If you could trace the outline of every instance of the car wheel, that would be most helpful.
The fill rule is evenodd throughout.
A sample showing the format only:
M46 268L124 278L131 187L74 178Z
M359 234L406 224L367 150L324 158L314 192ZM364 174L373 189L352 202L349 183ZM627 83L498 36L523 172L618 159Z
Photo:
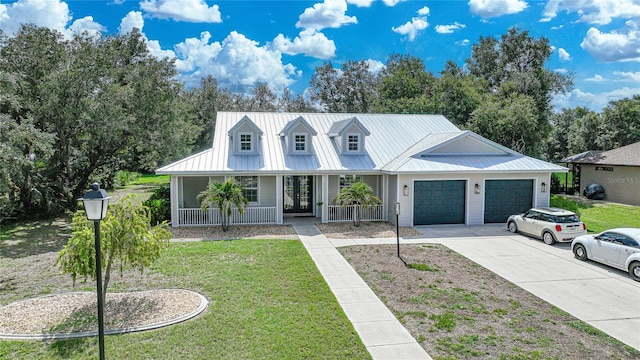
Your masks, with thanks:
M545 232L544 232L542 237L545 244L550 245L554 245L556 241L552 233L551 233L547 231Z
M588 259L587 254L587 252L585 248L582 244L576 244L574 247L573 252L575 256L575 258L582 261L586 261Z
M508 230L512 233L516 233L517 231L517 224L516 226L515 222L512 221L508 223Z
M629 273L632 279L636 281L640 281L640 262L636 261L635 261L631 263L629 267Z

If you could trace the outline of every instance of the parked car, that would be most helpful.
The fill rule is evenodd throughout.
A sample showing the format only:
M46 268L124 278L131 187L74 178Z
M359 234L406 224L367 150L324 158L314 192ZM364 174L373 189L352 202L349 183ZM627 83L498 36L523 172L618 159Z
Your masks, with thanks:
M592 183L592 184L587 185L583 191L583 196L587 197L588 199L601 200L605 198L605 190L603 186L601 185L596 183Z
M632 279L636 281L640 281L640 229L636 228L615 228L593 235L585 235L577 237L572 244L572 250L576 258L580 260L593 260L612 267L628 272Z
M533 208L522 214L508 216L507 225L508 230L513 233L520 232L541 239L548 245L552 245L558 242L571 242L575 237L588 234L587 233L585 224L581 222L577 215L573 212L558 208L553 208L546 207L542 208Z

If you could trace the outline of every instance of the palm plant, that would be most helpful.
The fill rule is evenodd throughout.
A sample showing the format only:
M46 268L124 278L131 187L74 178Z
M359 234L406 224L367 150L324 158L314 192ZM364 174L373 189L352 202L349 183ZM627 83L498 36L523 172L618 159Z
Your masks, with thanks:
M237 208L241 215L249 201L244 197L242 187L235 179L231 178L223 183L218 182L214 182L207 187L208 188L198 194L197 199L201 204L203 213L213 204L217 204L221 215L221 223L223 231L225 232L229 230L231 216L234 204Z
M374 205L378 205L382 203L379 197L375 195L374 191L368 184L361 182L357 182L348 187L342 188L336 198L333 202L342 207L349 206L353 206L353 212L352 217L354 226L357 227L361 225L362 211L364 206L370 207Z

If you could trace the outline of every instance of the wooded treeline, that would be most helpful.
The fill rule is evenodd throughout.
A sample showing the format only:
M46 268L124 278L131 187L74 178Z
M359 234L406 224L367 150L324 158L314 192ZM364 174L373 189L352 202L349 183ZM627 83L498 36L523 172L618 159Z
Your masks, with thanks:
M53 30L25 25L13 38L0 35L0 222L8 218L35 218L55 215L74 209L90 182L96 181L109 188L118 170L150 172L161 165L210 147L216 111L350 112L359 113L441 113L461 128L472 130L503 145L527 154L552 160L591 149L605 150L640 141L640 96L611 102L600 114L580 107L554 113L550 102L554 94L572 90L572 76L550 71L544 67L552 52L548 39L533 39L526 31L511 29L499 39L480 36L463 68L450 61L437 76L426 69L422 60L411 55L391 54L382 71L373 74L366 61L347 61L337 68L328 62L316 68L309 85L309 99L285 89L272 89L265 83L256 83L250 95L235 94L219 85L211 76L202 79L199 87L187 90L176 78L177 72L172 59L160 60L150 55L143 37L137 29L128 34L102 37L77 36L69 40Z

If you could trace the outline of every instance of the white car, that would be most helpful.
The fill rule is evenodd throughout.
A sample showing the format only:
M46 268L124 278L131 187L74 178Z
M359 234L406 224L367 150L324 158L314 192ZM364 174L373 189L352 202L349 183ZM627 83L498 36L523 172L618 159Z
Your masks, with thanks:
M508 230L513 233L519 232L542 239L547 245L552 245L558 242L570 242L578 236L587 234L586 226L580 220L575 213L563 209L557 208L541 207L543 208L533 208L522 214L508 216L507 225Z
M636 281L640 281L640 229L636 228L616 228L593 235L586 235L578 237L572 242L572 250L576 258L580 260L593 260L612 267L628 272L632 279Z

